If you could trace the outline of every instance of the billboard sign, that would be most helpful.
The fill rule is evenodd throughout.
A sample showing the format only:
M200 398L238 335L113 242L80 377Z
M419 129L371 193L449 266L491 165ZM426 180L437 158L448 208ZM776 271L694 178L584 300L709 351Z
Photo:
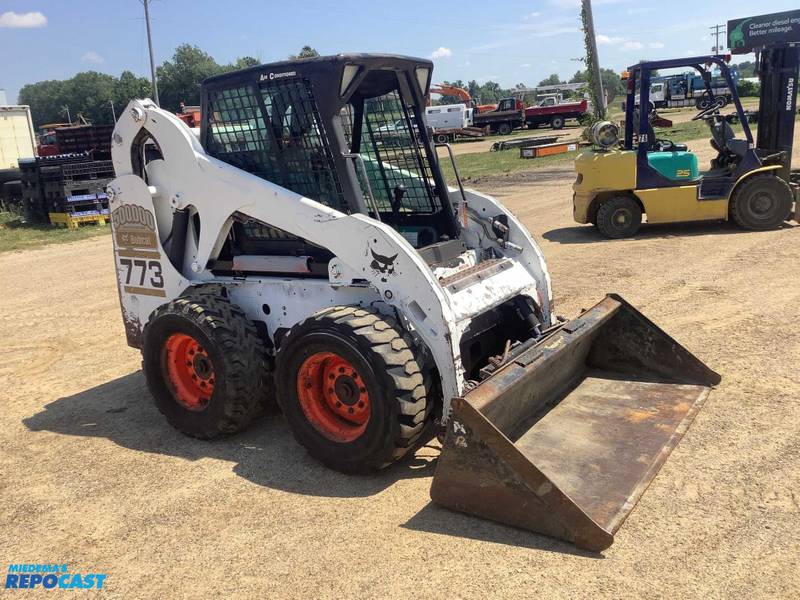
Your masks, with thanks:
M727 27L728 37L728 46L733 53L748 53L759 47L779 42L795 42L800 43L800 9L739 19L730 20Z

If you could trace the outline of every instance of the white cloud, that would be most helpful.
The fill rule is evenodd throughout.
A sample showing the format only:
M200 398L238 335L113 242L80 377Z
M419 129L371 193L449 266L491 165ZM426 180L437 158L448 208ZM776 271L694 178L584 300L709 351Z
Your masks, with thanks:
M665 44L661 42L649 42L648 46L653 49L660 49L665 47Z
M617 44L621 42L625 39L617 36L609 36L601 34L597 34L596 39L597 43L601 45Z
M47 19L45 15L40 12L17 13L12 11L8 11L0 14L0 28L39 28L47 26Z
M624 50L639 50L643 48L643 44L639 42L633 41L626 41L622 46L623 51Z
M440 47L431 53L430 58L434 60L439 59L452 57L453 54L451 49L444 47Z
M81 61L84 62L94 64L100 64L104 63L104 58L95 51L88 51L81 57Z
M537 11L528 14L524 16L524 19L527 20L536 18L540 17L542 13Z
M532 65L529 63L525 63L520 65L521 68L530 68Z

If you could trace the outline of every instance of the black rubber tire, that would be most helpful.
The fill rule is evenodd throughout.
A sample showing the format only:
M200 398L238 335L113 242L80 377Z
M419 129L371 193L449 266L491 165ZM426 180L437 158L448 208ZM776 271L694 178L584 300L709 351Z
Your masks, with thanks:
M565 124L565 119L560 116L555 116L551 118L550 124L551 128L555 130L559 130L563 128Z
M596 217L596 225L605 236L614 239L634 236L641 224L642 216L641 208L635 199L629 196L621 195L610 198L599 206Z
M297 441L306 448L310 455L334 470L349 473L366 473L380 469L398 460L427 439L432 429L432 414L435 403L429 379L423 376L419 360L393 319L369 309L349 306L339 306L323 310L292 328L282 342L276 358L276 379L278 383L278 401ZM299 400L296 381L301 367L306 358L320 351L332 351L345 358L356 368L370 395L371 413L364 432L355 440L348 442L335 441L323 434L307 419Z
M502 123L498 125L497 130L498 134L503 135L507 135L511 134L512 130L511 124L507 123Z
M192 437L206 439L237 432L245 428L263 407L265 395L265 375L268 371L265 346L254 325L237 306L233 304L210 285L208 289L199 289L159 307L152 314L143 332L143 369L148 386L158 408L175 428ZM164 372L163 355L165 342L173 333L184 333L196 339L205 349L214 368L216 381L209 404L201 411L190 410L176 400L173 389Z
M437 134L436 133L435 138L436 143L445 144L443 143L448 143L450 140L448 135L446 134Z
M735 189L730 201L730 214L733 221L743 229L760 231L776 228L790 217L793 198L792 190L785 181L772 174L763 174L749 177ZM769 206L762 208L764 202L768 202Z

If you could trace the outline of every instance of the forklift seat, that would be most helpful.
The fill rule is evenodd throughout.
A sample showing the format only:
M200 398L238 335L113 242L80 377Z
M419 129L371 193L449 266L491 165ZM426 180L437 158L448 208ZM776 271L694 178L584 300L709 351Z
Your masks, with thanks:
M748 144L747 140L736 138L733 129L724 117L717 116L711 126L711 131L712 137L711 144L713 148L719 152L726 150L738 157L743 158L748 149Z

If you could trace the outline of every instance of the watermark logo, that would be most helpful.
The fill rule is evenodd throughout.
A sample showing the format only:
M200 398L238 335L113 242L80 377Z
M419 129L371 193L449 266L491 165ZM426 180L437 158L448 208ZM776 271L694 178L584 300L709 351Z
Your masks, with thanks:
M107 574L99 573L74 573L69 571L67 564L25 563L12 563L7 565L7 570L5 576L5 589L34 589L38 588L51 589L103 589L107 578Z

